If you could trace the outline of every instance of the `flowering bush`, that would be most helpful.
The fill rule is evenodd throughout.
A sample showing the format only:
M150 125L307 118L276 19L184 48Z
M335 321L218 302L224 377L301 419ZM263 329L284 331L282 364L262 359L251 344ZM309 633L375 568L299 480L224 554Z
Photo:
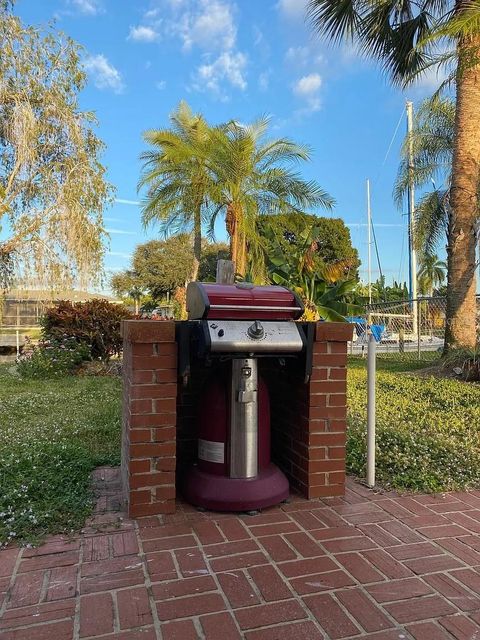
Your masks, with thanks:
M84 361L90 359L90 350L88 346L77 342L74 338L63 336L49 341L45 340L40 341L38 345L34 345L27 339L24 349L22 353L17 360L17 368L21 376L25 378L49 378L60 377L72 373L79 364Z
M55 340L67 335L75 339L79 344L88 345L92 359L100 359L106 361L112 356L121 354L123 340L120 333L120 324L122 319L129 319L133 317L129 310L122 305L114 304L102 299L93 299L88 301L75 303L68 301L57 302L54 306L46 311L42 319L42 335L47 340Z

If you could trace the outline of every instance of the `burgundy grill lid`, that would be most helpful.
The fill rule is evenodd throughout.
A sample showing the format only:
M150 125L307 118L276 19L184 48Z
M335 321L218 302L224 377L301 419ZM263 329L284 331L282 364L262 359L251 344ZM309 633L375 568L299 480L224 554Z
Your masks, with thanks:
M242 283L230 285L223 284L192 282L187 286L187 308L189 320L202 319L238 319L291 320L299 318L303 312L303 305L296 295L288 289L278 286L257 286L247 283Z

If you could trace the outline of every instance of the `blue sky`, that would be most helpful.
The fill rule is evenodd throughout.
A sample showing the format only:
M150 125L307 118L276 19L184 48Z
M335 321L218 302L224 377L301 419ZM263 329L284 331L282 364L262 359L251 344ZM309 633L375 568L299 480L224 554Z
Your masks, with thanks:
M405 131L404 112L406 96L416 102L433 92L439 81L433 76L425 78L406 94L392 87L371 62L360 59L351 47L333 48L317 38L304 20L305 0L94 0L17 0L17 11L27 23L45 23L55 17L57 26L83 45L89 82L81 97L82 108L95 111L99 120L98 134L107 145L103 160L108 169L108 178L116 187L117 202L104 214L111 236L110 249L106 257L106 269L110 272L126 268L134 246L158 235L155 229L142 231L136 186L140 169L139 155L144 148L142 130L168 126L168 116L182 98L196 111L201 111L212 124L234 118L246 123L265 113L271 116L272 136L287 136L312 146L314 159L303 168L304 176L315 179L338 201L333 215L347 222L362 261L361 278L366 279L367 247L365 179L371 179L372 208L383 269L388 281L407 278L406 217L396 209L391 196L399 158L399 148ZM225 239L224 226L219 226L217 239ZM375 258L373 280L379 275Z

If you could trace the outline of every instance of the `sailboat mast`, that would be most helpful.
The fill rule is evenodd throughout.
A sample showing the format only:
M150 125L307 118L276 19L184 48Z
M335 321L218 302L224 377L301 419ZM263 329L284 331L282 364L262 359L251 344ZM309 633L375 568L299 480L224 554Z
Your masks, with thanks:
M409 241L409 287L410 299L412 303L412 313L413 333L417 333L418 317L417 286L417 259L415 247L415 200L414 177L414 160L413 137L413 103L407 100L406 105L407 121L408 143L408 156L409 162L408 169L408 219Z
M368 178L366 182L367 194L367 218L368 256L368 295L369 303L371 306L372 300L372 292L371 269L371 211L370 188L370 181Z

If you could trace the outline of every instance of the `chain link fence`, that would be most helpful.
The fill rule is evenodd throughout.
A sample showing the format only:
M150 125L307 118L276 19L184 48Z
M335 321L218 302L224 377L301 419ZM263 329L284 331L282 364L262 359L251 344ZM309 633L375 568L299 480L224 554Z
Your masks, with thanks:
M387 354L423 354L427 352L441 352L444 344L446 301L445 297L423 297L412 301L395 301L376 303L367 306L365 315L349 318L349 321L355 324L354 337L349 346L350 353L354 355L362 355L366 350L369 331L373 334L377 343L377 352ZM477 296L477 333L480 329L480 296Z

